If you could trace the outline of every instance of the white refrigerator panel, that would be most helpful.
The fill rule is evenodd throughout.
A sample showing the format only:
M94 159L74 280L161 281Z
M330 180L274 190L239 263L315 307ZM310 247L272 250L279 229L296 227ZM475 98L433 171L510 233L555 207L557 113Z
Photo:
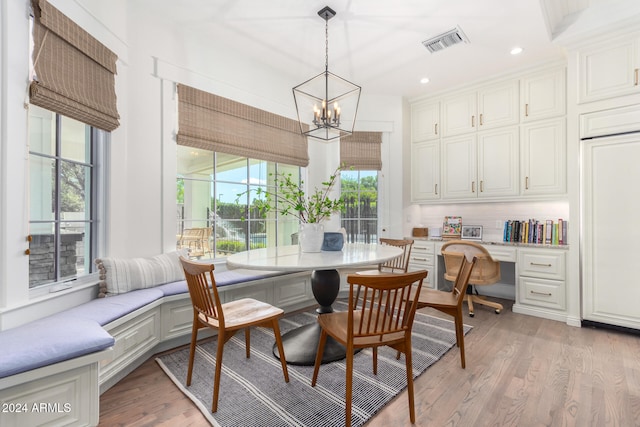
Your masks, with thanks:
M582 264L583 318L587 320L640 329L640 133L582 140L583 165L583 247Z

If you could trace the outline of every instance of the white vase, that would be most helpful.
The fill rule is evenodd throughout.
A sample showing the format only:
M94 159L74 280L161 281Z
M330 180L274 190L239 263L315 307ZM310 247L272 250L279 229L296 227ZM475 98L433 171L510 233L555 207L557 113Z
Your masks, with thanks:
M302 252L320 252L324 238L324 225L319 223L300 223L299 240L299 245Z

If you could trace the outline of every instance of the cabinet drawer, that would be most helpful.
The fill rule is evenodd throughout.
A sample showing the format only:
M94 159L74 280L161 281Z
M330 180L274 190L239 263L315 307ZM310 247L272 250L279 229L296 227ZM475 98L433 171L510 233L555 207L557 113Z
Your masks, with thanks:
M564 280L565 276L565 253L561 251L547 250L520 250L518 263L519 273L520 276L525 276L560 280Z
M411 264L429 266L433 266L434 264L434 255L432 254L412 254L410 257L409 263Z
M498 261L507 262L516 262L516 250L513 248L487 245L483 245L489 252L492 258Z
M421 256L427 254L434 254L434 244L431 242L414 241L411 252L412 255Z
M552 280L526 277L519 277L519 299L521 303L543 307L557 309L565 309L565 282Z

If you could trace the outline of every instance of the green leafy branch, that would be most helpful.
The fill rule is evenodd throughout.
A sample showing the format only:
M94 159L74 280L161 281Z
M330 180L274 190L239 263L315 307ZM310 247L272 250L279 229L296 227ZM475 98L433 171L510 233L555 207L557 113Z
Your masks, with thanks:
M344 211L344 202L341 196L336 199L329 198L329 194L336 182L340 171L344 168L340 165L323 185L321 189L316 188L307 196L303 188L304 180L299 184L294 181L291 173L283 174L271 173L276 189L275 193L260 187L254 190L250 190L237 194L236 203L239 203L240 198L252 191L258 196L253 203L260 213L265 218L268 212L275 211L281 215L297 216L302 223L318 223L328 218L334 213Z

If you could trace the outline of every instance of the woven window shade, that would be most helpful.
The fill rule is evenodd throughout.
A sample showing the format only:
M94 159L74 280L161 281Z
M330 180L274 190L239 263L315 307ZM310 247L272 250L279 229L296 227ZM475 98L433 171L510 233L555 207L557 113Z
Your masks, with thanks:
M34 23L33 32L34 46L33 59L36 77L30 86L30 102L34 104L110 132L119 126L119 117L116 105L115 80L117 55L103 45L45 0L33 0Z
M350 135L340 138L340 162L350 168L357 170L382 170L381 152L382 132L355 132Z
M178 85L178 106L179 128L177 139L178 144L213 151L246 157L306 167L309 163L307 138L300 133L300 126L297 121L271 113L184 85Z

